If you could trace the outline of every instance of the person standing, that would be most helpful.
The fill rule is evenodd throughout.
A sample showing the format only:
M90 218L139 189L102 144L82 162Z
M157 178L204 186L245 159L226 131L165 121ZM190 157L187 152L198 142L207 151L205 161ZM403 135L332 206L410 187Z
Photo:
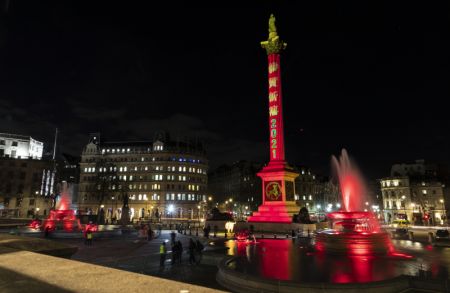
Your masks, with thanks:
M179 240L177 241L178 251L178 260L181 265L183 251L183 247L181 241Z
M160 266L161 268L164 267L165 262L166 258L167 251L166 247L165 242L162 242L160 246Z
M191 265L196 263L195 256L196 249L196 245L192 238L190 238L188 250L189 254L189 264L191 264Z
M87 242L88 246L92 246L92 241L93 235L91 230L89 229L88 229L86 234L87 240Z
M196 249L198 254L199 254L197 262L198 265L200 262L202 257L202 253L204 248L203 244L197 239L196 244Z
M147 231L148 235L147 233L147 239L148 241L152 240L152 236L153 232L151 228L151 227L150 225Z

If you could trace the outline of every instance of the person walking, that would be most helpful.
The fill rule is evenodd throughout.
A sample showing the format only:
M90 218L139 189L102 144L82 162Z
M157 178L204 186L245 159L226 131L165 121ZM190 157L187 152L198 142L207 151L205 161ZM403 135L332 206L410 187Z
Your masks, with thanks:
M162 242L160 246L160 266L161 268L164 267L165 262L166 258L167 251L166 247L165 242Z
M196 263L195 257L196 247L196 243L192 240L194 239L190 238L189 243L188 251L189 253L189 264L191 264L191 265Z

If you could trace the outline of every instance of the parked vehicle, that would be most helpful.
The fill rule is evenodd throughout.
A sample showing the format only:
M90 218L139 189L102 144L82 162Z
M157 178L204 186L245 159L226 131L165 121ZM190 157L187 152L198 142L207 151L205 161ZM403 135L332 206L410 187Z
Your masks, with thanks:
M409 239L408 230L409 229L403 228L396 228L392 233L392 238L395 239Z
M450 246L450 232L446 229L440 229L436 231L435 239L434 240L433 245L438 246Z
M410 222L408 220L402 219L398 219L393 221L392 226L395 228L406 228L410 226Z

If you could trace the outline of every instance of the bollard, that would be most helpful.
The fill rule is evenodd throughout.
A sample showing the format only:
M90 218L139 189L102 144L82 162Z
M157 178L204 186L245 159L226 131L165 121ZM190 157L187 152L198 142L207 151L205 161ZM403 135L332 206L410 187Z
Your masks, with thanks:
M409 233L409 240L414 241L414 234L411 230Z
M286 238L289 238L289 234L286 234Z
M263 239L264 238L264 234L261 234L260 238Z
M276 233L275 235L274 233L274 239L278 238L277 237Z

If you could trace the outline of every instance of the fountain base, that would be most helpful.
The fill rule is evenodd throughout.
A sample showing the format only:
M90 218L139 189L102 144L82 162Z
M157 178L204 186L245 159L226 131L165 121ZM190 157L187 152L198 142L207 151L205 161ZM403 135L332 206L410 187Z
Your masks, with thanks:
M382 231L374 214L370 212L340 212L329 213L327 216L331 223L332 229L325 230L317 233L315 238L317 251L332 253L344 253L350 255L360 255L387 254L393 251L393 248L388 233Z
M393 250L388 233L382 232L373 233L365 232L349 233L332 230L325 230L316 234L315 239L315 247L317 251L326 253L335 254L360 255L389 254Z

